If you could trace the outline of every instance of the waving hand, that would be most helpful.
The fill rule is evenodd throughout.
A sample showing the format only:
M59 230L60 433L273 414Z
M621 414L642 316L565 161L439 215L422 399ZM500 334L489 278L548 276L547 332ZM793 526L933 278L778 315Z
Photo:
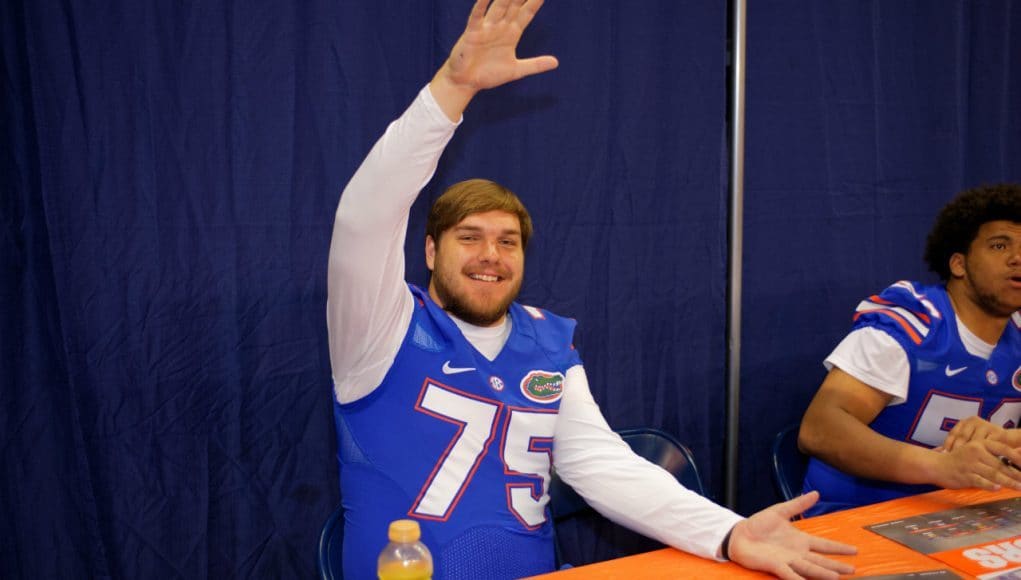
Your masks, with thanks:
M446 115L452 120L457 121L464 109L478 91L499 86L520 78L552 70L558 66L556 58L548 55L518 60L516 50L522 34L543 4L543 0L491 0L477 0L472 10L465 30L454 46L447 60L431 81L430 89Z

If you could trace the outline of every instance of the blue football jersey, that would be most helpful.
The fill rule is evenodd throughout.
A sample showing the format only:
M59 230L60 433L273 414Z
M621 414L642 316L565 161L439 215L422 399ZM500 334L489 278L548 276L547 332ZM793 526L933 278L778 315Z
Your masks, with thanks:
M854 329L869 327L880 329L894 338L905 351L910 367L910 376L906 402L883 409L869 426L877 432L893 439L929 448L940 446L948 433L958 421L970 416L980 416L997 425L1009 428L1017 427L1021 416L1021 314L1013 314L989 360L970 354L963 345L948 294L942 285L925 285L901 281L862 302L857 309L854 320ZM804 491L820 490L821 500L810 513L815 514L868 504L935 489L931 486L908 485L864 479L848 475L813 457L806 473Z
M509 309L512 328L506 344L493 362L474 349L448 315L423 290L411 286L416 303L409 329L392 365L380 386L368 396L349 404L335 403L342 496L345 513L344 562L346 578L375 578L376 558L386 542L388 522L405 517L419 521L423 540L434 556L434 579L515 578L554 570L552 528L547 509L554 429L567 369L581 363L572 343L575 321L515 303Z

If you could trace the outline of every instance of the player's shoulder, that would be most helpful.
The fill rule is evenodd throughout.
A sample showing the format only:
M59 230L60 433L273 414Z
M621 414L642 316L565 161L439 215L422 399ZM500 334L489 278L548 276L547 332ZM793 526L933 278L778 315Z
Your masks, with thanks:
M430 300L427 290L411 283L406 283L408 289L413 297L416 308L424 308L427 300Z
M1011 316L1009 322L1007 326L1008 331L1012 332L1017 336L1021 336L1021 311L1015 311Z
M511 307L516 324L520 326L520 331L529 336L545 351L555 359L566 357L572 359L577 356L574 352L573 340L576 323L574 319L556 314L546 309L514 302Z
M929 285L903 280L890 285L882 291L861 301L856 308L854 317L855 327L870 326L881 328L897 338L903 338L915 344L921 344L936 329L940 327L947 319L952 317L945 289L942 285Z
M576 321L572 318L561 316L543 308L514 302L510 308L518 309L519 318L526 321L531 326L541 333L549 332L558 333L568 333L572 334L576 325Z

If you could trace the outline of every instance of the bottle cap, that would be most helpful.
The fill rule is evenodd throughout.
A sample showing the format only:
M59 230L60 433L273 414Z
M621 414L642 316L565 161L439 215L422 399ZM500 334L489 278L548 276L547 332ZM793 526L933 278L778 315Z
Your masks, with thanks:
M414 542L419 540L421 534L418 522L410 519L402 519L391 522L388 532L388 537L391 542Z

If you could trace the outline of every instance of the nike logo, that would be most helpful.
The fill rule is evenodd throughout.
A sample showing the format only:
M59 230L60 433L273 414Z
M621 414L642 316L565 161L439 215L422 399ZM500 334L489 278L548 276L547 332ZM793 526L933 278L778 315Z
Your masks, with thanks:
M962 367L955 369L951 369L950 365L945 366L945 373L947 377L952 377L962 372L967 369L967 366Z
M449 375L454 374L462 373L476 370L476 367L454 367L450 366L450 361L448 360L442 365L442 372Z

